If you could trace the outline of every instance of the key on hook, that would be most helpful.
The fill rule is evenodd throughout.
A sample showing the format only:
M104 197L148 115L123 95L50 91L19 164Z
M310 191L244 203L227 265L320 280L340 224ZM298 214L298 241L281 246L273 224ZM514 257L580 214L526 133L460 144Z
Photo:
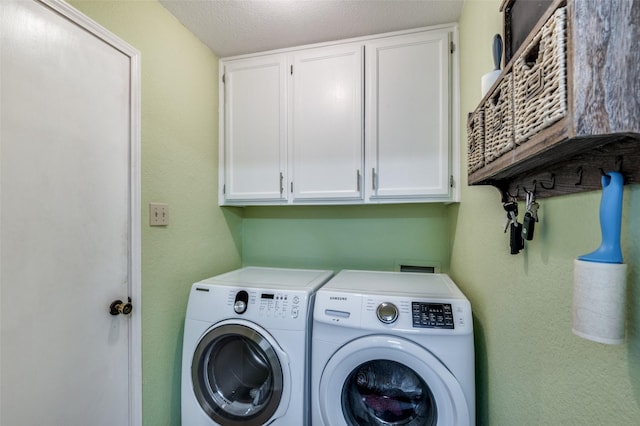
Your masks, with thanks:
M510 224L517 220L518 210L518 203L514 201L504 202L503 207L507 213L507 220L505 226L504 233L506 233L509 228Z
M535 223L538 222L537 209L538 211L539 206L537 202L535 202L535 195L533 191L527 191L526 200L526 210L523 221L522 228L522 237L524 240L531 241L533 238L535 227Z

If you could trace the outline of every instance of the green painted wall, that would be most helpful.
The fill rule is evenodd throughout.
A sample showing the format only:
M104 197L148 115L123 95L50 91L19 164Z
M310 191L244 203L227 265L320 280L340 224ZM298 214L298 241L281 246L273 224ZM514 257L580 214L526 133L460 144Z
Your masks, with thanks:
M478 425L543 425L560 424L583 425L636 425L640 418L640 277L640 186L625 188L623 231L623 253L629 266L628 292L627 339L624 345L609 346L580 339L571 333L572 277L573 259L594 249L600 244L599 211L600 191L541 200L540 221L536 229L536 237L523 253L513 257L508 254L508 236L502 233L505 215L496 189L463 186L462 203L450 208L452 248L450 274L471 300L474 311L477 353ZM502 32L502 18L498 9L503 0L467 0L460 21L461 89L461 117L474 109L480 99L480 81L482 74L492 69L491 46L493 35ZM466 129L461 128L462 152L467 153L464 144ZM465 159L461 170L467 169Z
M243 263L247 265L268 265L288 267L343 269L397 270L400 264L431 266L446 270L449 262L449 221L446 206L439 204L407 204L403 205L349 206L311 206L253 207L245 208L242 237Z
M187 30L156 1L72 1L74 6L141 51L142 66L142 292L143 384L143 414L145 426L180 425L180 388L182 331L189 288L193 282L240 266L240 228L242 219L237 210L218 208L216 198L218 153L217 148L218 126L217 57ZM167 228L148 226L148 202L169 202L170 224Z

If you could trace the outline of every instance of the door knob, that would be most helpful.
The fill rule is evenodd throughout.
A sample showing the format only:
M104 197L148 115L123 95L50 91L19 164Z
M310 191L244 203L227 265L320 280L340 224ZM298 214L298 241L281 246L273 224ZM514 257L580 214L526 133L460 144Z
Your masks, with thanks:
M116 300L111 303L110 308L110 314L115 316L121 314L125 315L129 315L132 311L131 298L128 298L128 302L124 302L120 300Z

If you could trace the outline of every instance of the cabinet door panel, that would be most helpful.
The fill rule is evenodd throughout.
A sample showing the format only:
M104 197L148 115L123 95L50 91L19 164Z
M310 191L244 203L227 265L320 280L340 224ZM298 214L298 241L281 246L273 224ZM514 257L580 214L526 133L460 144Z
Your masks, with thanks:
M224 184L225 200L278 200L286 198L286 192L282 192L282 188L286 163L286 59L282 54L272 56L241 60L226 63L225 67L224 156Z
M338 47L316 49L296 54L293 58L294 69L292 87L291 133L293 200L361 198L361 175L363 159L363 45L347 45Z
M448 32L430 32L416 35L393 37L367 43L368 79L367 151L368 171L375 178L371 184L371 198L449 196L449 63Z

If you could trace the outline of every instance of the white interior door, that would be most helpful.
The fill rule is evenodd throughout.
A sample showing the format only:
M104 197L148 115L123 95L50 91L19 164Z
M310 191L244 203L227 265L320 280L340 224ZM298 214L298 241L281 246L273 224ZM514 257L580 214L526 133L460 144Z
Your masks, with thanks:
M138 176L139 112L139 53L64 4L56 1L1 1L0 6L0 322L1 329L0 374L0 425L140 425L140 389L139 250L139 180ZM133 297L133 314L113 316L108 312L111 301Z

